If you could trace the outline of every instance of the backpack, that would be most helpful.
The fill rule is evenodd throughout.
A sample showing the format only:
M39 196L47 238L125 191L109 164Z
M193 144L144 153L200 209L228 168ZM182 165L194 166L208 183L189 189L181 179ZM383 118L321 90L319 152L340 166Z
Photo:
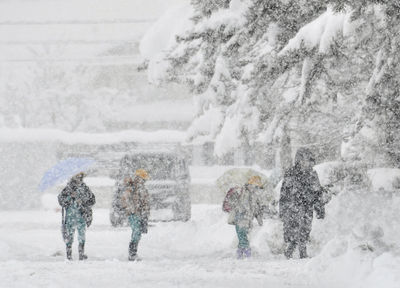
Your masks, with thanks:
M225 198L224 198L222 210L229 213L236 205L240 195L240 188L238 187L232 187L234 188L230 188L226 194Z

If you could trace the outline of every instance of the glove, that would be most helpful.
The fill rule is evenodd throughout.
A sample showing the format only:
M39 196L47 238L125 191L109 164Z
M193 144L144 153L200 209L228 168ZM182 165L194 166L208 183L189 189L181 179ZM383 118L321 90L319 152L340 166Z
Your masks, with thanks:
M262 226L263 225L263 221L262 214L261 216L260 214L256 216L256 220L257 220L259 226Z
M141 230L142 233L146 234L148 231L148 222L149 221L146 220L142 221Z
M316 215L317 219L324 219L325 217L325 211L323 210L316 213L318 214Z
M142 224L142 227L141 232L145 234L147 234L148 231L147 224Z
M325 217L325 209L322 205L322 207L318 207L318 209L316 209L316 215L317 219L324 219Z
M73 199L75 199L77 195L78 194L74 191L73 190L70 194L70 197Z

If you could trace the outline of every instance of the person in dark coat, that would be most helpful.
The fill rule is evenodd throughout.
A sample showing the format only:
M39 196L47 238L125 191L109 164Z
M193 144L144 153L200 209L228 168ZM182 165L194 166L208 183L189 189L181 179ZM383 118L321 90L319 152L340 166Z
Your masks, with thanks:
M298 246L300 258L307 258L307 252L306 244L309 239L311 231L314 209L318 219L324 218L325 211L322 196L322 190L317 173L313 169L315 162L312 152L307 148L300 148L297 152L295 158L295 165L287 170L284 176L280 194L279 207L279 216L283 222L284 240L287 245L285 256L291 258L296 247Z
M78 240L79 244L78 248L79 254L79 260L84 260L88 258L84 253L86 227L90 227L92 220L92 207L95 203L95 196L83 181L85 174L82 172L71 178L67 185L58 196L59 203L66 212L64 224L66 229L65 233L66 253L68 260L72 260L72 246L75 230L78 229Z

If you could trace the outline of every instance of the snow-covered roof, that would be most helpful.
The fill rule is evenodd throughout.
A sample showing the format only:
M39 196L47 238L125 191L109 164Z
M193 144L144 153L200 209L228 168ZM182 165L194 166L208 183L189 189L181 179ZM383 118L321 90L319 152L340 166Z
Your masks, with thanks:
M111 144L121 142L128 142L147 143L151 142L170 143L179 143L184 141L186 135L184 131L172 130L161 130L152 132L148 132L135 130L130 130L112 133L86 133L80 132L72 133L60 130L46 129L27 129L19 128L21 129L0 128L0 142L60 142L68 144L77 144L81 143L86 144Z

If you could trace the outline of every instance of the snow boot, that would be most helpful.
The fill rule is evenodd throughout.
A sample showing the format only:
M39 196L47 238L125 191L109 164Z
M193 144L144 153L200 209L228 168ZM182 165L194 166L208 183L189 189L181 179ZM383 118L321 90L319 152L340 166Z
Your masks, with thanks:
M246 257L247 257L246 254L246 250L249 248L238 248L236 251L236 258L238 259L242 259Z
M237 259L243 259L243 257L244 249L242 248L238 248L236 252Z
M134 242L130 242L129 247L129 261L133 261L137 260L137 251L138 243Z
M251 248L249 247L244 249L243 248L243 252L244 258L250 258L251 256Z
M67 260L72 260L72 245L68 244L66 246L66 254Z
M300 243L299 246L299 255L300 259L308 258L306 244L304 243Z
M79 260L86 260L88 258L87 255L84 254L84 249L85 243L83 242L84 243L79 243L78 249L79 255Z
M296 244L294 242L290 242L287 248L284 253L284 254L288 260L289 259L292 258L294 250L295 250Z

